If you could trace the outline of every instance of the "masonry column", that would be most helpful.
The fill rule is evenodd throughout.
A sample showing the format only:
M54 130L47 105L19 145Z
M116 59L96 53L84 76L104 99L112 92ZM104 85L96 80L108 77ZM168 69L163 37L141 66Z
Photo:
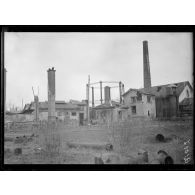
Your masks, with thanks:
M38 96L34 96L34 98L35 110L34 117L36 122L40 121L39 120L39 101Z
M110 87L109 86L105 86L104 88L105 102L106 105L110 105L111 104L111 100Z
M144 84L144 88L150 88L151 86L151 82L150 67L149 58L148 45L148 41L143 41L143 70Z
M50 68L47 70L48 74L48 121L56 121L55 108L55 73L56 69L55 71L53 66L51 70Z

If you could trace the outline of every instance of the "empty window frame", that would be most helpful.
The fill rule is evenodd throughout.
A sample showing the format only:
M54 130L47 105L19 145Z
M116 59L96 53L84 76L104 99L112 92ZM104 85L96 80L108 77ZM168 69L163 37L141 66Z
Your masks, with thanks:
M136 114L136 106L131 106L131 110L132 114Z
M135 103L136 101L136 97L131 97L131 103Z
M72 112L71 114L72 116L76 116L76 112Z
M142 101L142 94L139 92L137 92L137 101Z

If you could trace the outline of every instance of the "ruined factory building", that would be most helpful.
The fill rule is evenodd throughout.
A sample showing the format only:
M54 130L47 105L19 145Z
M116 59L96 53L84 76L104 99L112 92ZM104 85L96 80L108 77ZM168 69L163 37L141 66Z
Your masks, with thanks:
M175 83L164 85L154 86L154 87L139 89L142 91L151 93L155 95L156 105L156 117L172 117L180 115L182 111L181 111L179 106L182 101L186 98L191 98L193 95L193 91L192 87L188 81L186 81L184 82Z
M92 120L97 120L99 124L100 123L114 122L127 119L127 111L128 107L115 101L110 101L109 103L105 103L97 106L92 109L92 117L91 115Z
M124 105L127 106L128 106L128 115L129 117L140 116L147 116L156 117L156 112L155 99L155 95L154 95L151 93L146 93L141 91L137 89L130 89L125 93L123 95L124 101Z
M85 109L86 105L85 101L79 102L81 101L71 100L67 103L64 101L57 101L55 102L56 116L57 119L62 121L69 120L75 120L81 123L83 123L83 122L85 115ZM28 120L33 120L34 116L33 113L35 109L35 103L33 102L29 104L26 104L22 113L23 114L25 115L27 121ZM47 120L48 114L48 102L46 101L44 102L39 102L39 120Z
M180 105L179 107L180 104L185 98L188 99L192 97L193 93L192 87L188 81L184 81L186 82L181 82L172 84L162 85L145 88L137 89L130 89L126 92L123 95L124 99L124 103L125 105L130 107L129 115L135 116L133 115L142 116L167 117L171 117L178 116L182 111ZM186 105L188 101L186 101ZM189 108L191 111L192 109Z

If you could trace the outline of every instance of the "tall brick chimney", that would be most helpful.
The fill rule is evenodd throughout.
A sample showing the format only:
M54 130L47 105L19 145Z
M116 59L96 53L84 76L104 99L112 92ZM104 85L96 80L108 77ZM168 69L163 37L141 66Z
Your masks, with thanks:
M148 41L143 41L143 70L144 84L144 88L150 88L151 86L151 80L150 69L149 58L148 45Z
M105 103L106 104L111 104L111 100L110 87L109 86L105 86L104 89Z
M48 74L48 121L54 121L56 120L55 111L55 71L57 70L54 70L53 66L52 69L49 69L47 70Z

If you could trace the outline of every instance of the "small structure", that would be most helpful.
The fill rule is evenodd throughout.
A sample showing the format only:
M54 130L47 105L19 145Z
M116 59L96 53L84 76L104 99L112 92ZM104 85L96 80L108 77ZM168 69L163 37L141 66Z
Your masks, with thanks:
M109 86L105 86L104 90L105 90L104 96L105 95L104 101L105 101L104 103L97 106L93 108L92 109L92 113L93 113L91 118L97 122L98 123L105 123L114 122L122 120L125 120L127 117L127 109L129 108L124 105L119 103L120 102L112 101L111 98L110 88Z
M106 115L110 115L111 116L110 112L112 113L113 107L111 100L111 96L110 91L111 88L118 88L119 90L119 103L122 104L123 100L122 95L124 92L124 84L120 81L101 81L93 83L90 83L90 76L88 76L88 83L86 86L86 100L87 104L86 117L88 124L94 120L95 118L97 119L96 115L98 115L96 111L100 109L101 109L101 114L103 111L107 113ZM100 105L99 105L95 107L94 93L94 89L100 89ZM105 97L104 100L104 104L103 101L102 94L103 84L118 84L115 86L105 86L104 89L104 93ZM89 106L90 100L90 90L91 88L92 100L92 106L90 109L90 104ZM94 85L97 85L100 84L100 87L94 87ZM113 118L105 116L106 120L109 118Z

